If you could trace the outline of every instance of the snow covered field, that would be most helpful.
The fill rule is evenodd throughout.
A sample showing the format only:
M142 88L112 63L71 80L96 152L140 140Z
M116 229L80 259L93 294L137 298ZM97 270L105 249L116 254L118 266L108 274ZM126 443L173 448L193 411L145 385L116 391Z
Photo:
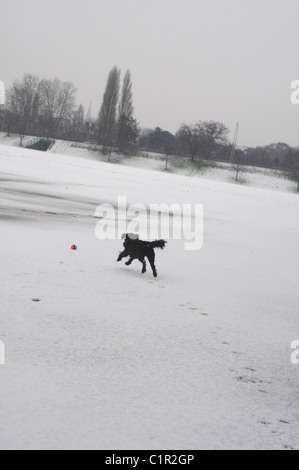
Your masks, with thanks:
M235 179L235 171L232 164L220 162L206 161L206 166L200 168L190 165L190 158L172 157L169 158L168 165L170 172L181 176L204 177L216 181L234 183ZM253 186L264 189L276 190L292 192L296 191L296 182L287 177L288 172L277 170L246 166L242 166L239 176L240 183L244 185ZM51 153L89 160L106 162L108 157L100 151L93 150L85 144L79 144L62 140L56 140L53 146L48 152ZM158 171L165 171L165 156L159 154L144 152L138 152L138 156L130 156L126 157L118 154L112 154L112 161L127 166L149 170ZM7 145L19 147L20 143L20 136L12 134L8 138L6 133L0 132L0 145ZM35 137L25 136L23 140L24 148Z
M0 449L7 449L299 449L299 398L298 387L299 367L291 364L291 342L299 338L298 303L299 227L298 194L219 182L201 178L192 178L1 145L0 150L0 197L1 290L0 340L6 344L6 365L0 367ZM95 209L102 202L115 204L119 195L125 195L129 203L204 203L204 247L200 251L186 252L182 241L169 241L165 252L157 252L158 279L153 279L151 272L141 276L139 262L129 267L116 263L121 241L99 241L95 235ZM77 252L69 250L73 242L79 247Z

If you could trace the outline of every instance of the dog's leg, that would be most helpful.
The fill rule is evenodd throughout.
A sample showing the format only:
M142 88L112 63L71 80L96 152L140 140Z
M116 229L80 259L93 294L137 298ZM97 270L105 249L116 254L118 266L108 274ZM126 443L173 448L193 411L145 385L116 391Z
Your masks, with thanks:
M153 272L154 277L157 277L157 272L155 264L155 254L153 253L147 256Z
M129 256L129 254L125 249L124 251L120 253L118 257L117 262L119 262L125 257Z
M142 270L142 274L146 273L146 260L143 258L139 258L139 260L142 264L143 266Z
M131 257L125 264L128 266L131 265L134 260L135 259Z

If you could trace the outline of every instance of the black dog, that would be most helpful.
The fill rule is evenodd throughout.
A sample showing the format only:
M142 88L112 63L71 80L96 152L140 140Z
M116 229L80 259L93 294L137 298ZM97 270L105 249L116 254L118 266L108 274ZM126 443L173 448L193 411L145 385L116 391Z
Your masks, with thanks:
M154 277L157 277L157 271L155 265L155 255L154 248L164 249L167 242L163 240L158 240L150 242L139 240L139 236L134 234L124 234L121 238L125 240L123 245L125 249L120 254L117 260L119 262L124 258L129 256L131 258L125 263L128 267L136 258L143 264L142 273L146 273L146 262L145 257L147 257L152 268Z

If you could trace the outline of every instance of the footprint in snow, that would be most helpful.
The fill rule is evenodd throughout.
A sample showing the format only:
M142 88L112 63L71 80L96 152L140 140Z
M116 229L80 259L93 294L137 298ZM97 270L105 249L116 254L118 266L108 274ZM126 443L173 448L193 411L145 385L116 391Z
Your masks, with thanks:
M259 389L259 391L258 389L259 393L267 394L269 393L265 390Z
M263 380L259 379L255 377L248 377L241 376L237 377L237 380L242 382L244 383L261 384L267 383Z
M235 379L238 381L244 383L254 383L255 385L256 381L255 380L247 377L240 376Z

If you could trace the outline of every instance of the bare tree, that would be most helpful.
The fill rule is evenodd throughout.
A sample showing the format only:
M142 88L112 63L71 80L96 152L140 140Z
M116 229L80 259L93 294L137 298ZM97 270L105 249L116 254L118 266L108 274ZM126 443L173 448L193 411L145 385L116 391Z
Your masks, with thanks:
M211 157L213 152L218 144L224 144L227 142L227 138L229 130L224 124L220 122L210 121L200 121L196 126L198 130L199 136L199 147L200 153L202 158L209 160Z
M20 135L24 135L31 130L33 122L36 117L34 114L38 113L37 105L39 90L39 79L37 76L29 74L25 74L22 80L16 80L9 91L7 98L7 107L11 116L13 116L12 120L15 129Z
M236 176L235 177L236 181L239 181L239 174L241 171L244 164L244 156L243 152L237 149L234 156L233 166L233 170L236 172Z
M103 100L99 114L98 123L98 143L103 145L103 151L109 153L109 157L115 143L116 137L116 116L119 93L120 83L120 71L115 65L110 72L108 76L106 87L103 97Z
M191 157L193 162L198 153L199 145L199 139L200 135L198 125L192 126L193 125L182 124L177 134L176 133L177 140L181 149L183 153L187 152Z
M40 84L41 96L41 105L45 120L45 124L47 131L50 136L55 137L63 119L71 119L75 106L75 94L76 90L71 82L63 82L57 79L49 80L43 79Z

